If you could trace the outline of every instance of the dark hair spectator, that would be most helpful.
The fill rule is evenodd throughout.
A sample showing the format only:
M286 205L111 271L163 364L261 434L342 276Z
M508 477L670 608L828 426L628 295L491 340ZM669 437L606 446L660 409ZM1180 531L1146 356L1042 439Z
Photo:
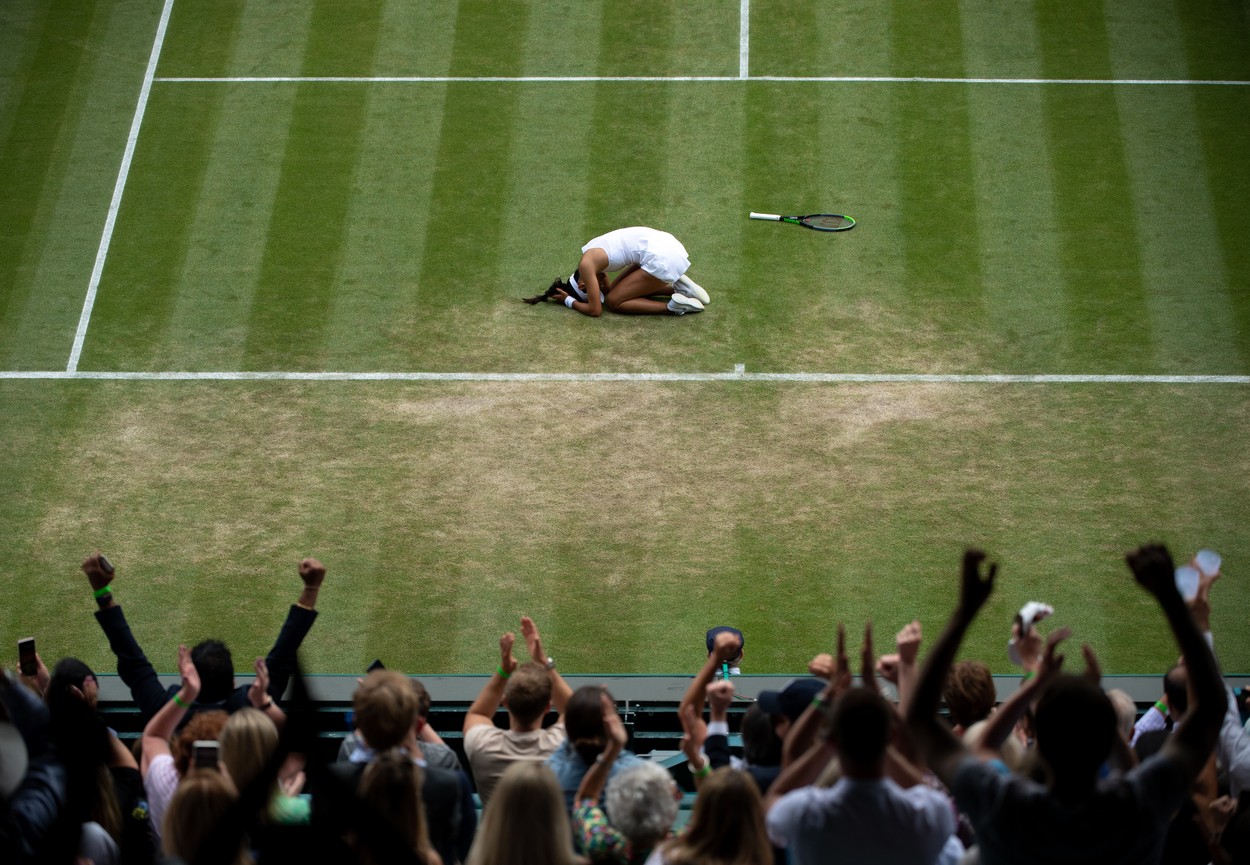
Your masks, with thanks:
M425 865L442 865L442 859L431 845L422 800L422 771L407 754L397 750L390 750L380 754L366 766L360 782L359 795L362 803L383 821L390 832L364 833L358 840L358 849L362 865L376 865L396 861L397 853L411 853Z
M965 731L974 724L988 717L996 704L996 689L988 666L980 661L963 661L954 665L948 675L943 694L952 721L960 731Z
M607 746L607 732L603 721L605 701L615 705L612 695L604 687L593 685L582 687L573 692L566 706L565 717L566 741L545 762L556 775L562 789L566 807L571 814L577 790L589 766L596 762ZM639 758L627 749L617 756L609 777L613 776L639 763Z

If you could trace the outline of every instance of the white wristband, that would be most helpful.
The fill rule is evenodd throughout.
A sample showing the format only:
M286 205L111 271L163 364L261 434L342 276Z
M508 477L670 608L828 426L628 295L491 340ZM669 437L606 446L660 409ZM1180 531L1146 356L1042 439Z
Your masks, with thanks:
M572 309L575 301L571 295L565 298L564 304L567 308Z

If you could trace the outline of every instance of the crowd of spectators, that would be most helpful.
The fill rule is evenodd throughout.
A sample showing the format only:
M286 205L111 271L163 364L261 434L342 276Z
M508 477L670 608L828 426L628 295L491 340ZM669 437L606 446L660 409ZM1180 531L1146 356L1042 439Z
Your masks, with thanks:
M1180 661L1163 676L1161 698L1141 716L1128 694L1105 690L1094 649L1082 645L1083 671L1064 673L1066 627L1041 634L1033 620L1016 619L1010 645L1024 672L1017 689L1001 704L987 664L957 658L962 640L995 587L996 568L976 549L964 553L956 609L920 664L921 622L910 622L895 636L893 652L876 656L870 623L854 666L840 624L835 651L814 655L805 676L759 696L740 714L734 680L744 659L745 635L731 626L708 630L705 657L680 703L681 747L696 793L685 824L677 827L683 794L669 768L629 750L629 733L613 696L601 686L572 689L557 669L532 618L519 620L526 661L518 663L513 632L499 638L499 664L463 718L462 758L430 723L431 696L419 680L379 665L359 681L352 700L352 723L335 762L322 765L297 655L317 616L316 601L327 570L314 558L299 563L301 587L270 653L238 684L230 649L214 639L176 650L179 685L165 689L113 595L118 575L105 557L93 554L82 565L99 609L95 614L145 726L131 744L105 725L95 673L78 658L63 658L49 669L37 655L0 674L0 863L189 863L354 862L429 865L750 865L1028 863L1250 863L1250 725L1219 671L1210 629L1212 574L1186 602L1176 588L1173 562L1165 547L1146 545L1125 557L1131 574L1156 604L1180 651Z

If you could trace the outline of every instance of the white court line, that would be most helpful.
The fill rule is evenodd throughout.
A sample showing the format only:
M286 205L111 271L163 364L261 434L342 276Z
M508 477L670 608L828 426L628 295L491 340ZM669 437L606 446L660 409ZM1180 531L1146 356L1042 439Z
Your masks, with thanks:
M757 82L792 83L912 83L937 84L1052 85L1195 86L1250 86L1250 80L1154 79L1079 79L999 78L826 76L740 76L515 76L386 76L364 77L330 76L156 77L158 83L205 83L228 84L255 83L576 83Z
M123 194L163 43L174 0L165 0L139 97L109 208L66 370L71 373L76 371L108 252Z
M745 79L749 78L749 22L750 4L749 0L741 0L740 7L740 35L739 58L739 79Z
M757 373L746 372L744 364L736 364L734 372L714 373L532 373L448 372L293 372L271 371L172 372L0 371L0 380L193 381L311 381L492 382L718 382L873 383L1002 384L1250 384L1250 375L1062 374L987 374Z

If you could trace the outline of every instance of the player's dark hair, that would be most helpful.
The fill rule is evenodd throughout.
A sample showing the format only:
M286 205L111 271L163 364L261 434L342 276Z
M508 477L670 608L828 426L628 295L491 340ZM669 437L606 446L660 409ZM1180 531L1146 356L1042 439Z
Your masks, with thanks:
M201 642L192 649L191 659L201 678L201 688L197 702L207 704L217 703L227 699L234 687L234 674L232 656L229 650L222 641L209 639Z
M572 288L567 280L556 279L545 292L534 296L522 299L525 303L533 305L537 304L555 296L558 291L563 291L566 293L573 294Z

